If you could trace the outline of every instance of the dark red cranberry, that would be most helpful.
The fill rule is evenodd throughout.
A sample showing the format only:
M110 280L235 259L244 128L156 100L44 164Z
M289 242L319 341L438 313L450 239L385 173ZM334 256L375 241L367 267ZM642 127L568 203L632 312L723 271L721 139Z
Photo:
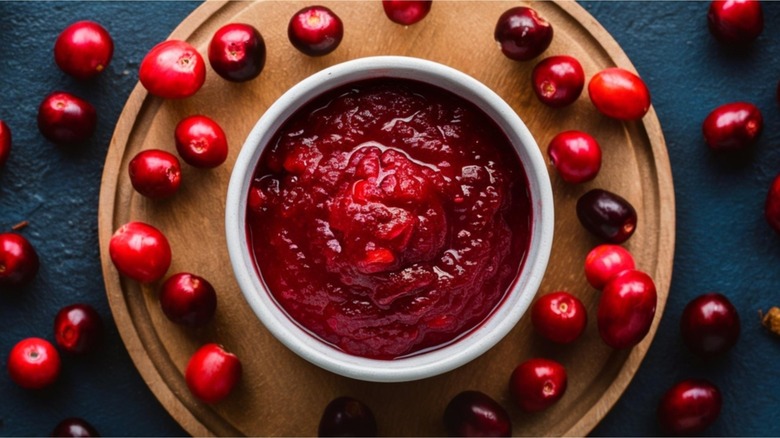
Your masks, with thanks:
M171 153L156 149L147 149L136 154L129 164L128 168L131 184L141 195L154 199L163 199L173 196L179 189L181 182L181 167L178 159Z
M266 48L264 40L258 30L249 24L237 23L231 23L223 26L216 31L211 40L208 51L208 57L211 67L223 78L230 81L241 82L253 79L259 75L264 67L266 56Z
M81 437L85 438L90 437L99 437L100 435L94 427L86 421L80 418L71 417L73 418L66 418L56 425L51 434L52 437Z
M39 258L34 248L24 236L14 233L0 233L0 291L8 291L16 289L29 284L35 277L39 269Z
M293 46L301 52L309 56L322 56L332 52L337 48L343 37L343 25L341 19L331 10L323 6L312 6L301 9L291 19L288 26L288 37Z
M567 374L564 366L555 361L541 358L534 358L526 361L517 366L510 377L509 389L515 401L521 409L527 412L539 412L553 405L565 394L567 386Z
M318 431L318 436L323 437L373 437L377 436L377 424L374 415L368 406L362 402L350 397L340 397L331 401L325 408L320 421Z
M191 166L199 168L214 168L222 164L228 156L228 146L225 133L218 123L210 118L202 115L194 115L182 119L175 127L174 138L177 151L184 161Z
M635 269L635 262L630 252L621 246L612 244L602 244L592 249L586 257L584 269L587 281L595 288L601 290L607 282L617 275L626 270Z
M585 132L574 130L560 132L551 140L547 150L549 158L563 180L569 183L580 183L592 180L596 177L600 169L602 160L602 154L600 146L594 138Z
M82 80L90 79L103 71L108 65L112 58L114 47L112 38L106 29L96 22L86 20L75 22L64 29L55 42L54 51L55 62L64 72Z
M708 293L699 296L690 301L684 309L680 323L682 338L690 350L699 355L707 357L724 353L736 344L740 333L740 318L736 309L726 296L718 293Z
M479 391L467 390L456 395L449 403L445 409L443 420L448 436L459 437L510 437L512 432L511 420L504 408L489 396Z
M156 228L146 223L133 221L118 228L112 236L109 243L109 253L112 261L119 273L142 283L152 283L162 278L170 266L172 257L170 245L164 234Z
M558 55L545 58L534 67L532 74L533 89L538 99L544 104L554 108L559 108L572 104L580 96L585 84L584 71L579 61L572 56Z
M776 176L771 185L766 198L764 214L767 221L772 228L778 233L780 233L780 174Z
M97 122L96 111L90 103L76 96L66 92L54 92L45 97L39 107L37 121L39 130L45 138L55 144L62 146L73 146L84 142L92 136L95 130Z
M74 304L62 308L55 317L54 326L54 334L57 345L63 350L70 353L79 354L88 353L94 350L99 343L102 336L103 326L101 318L95 309L87 304Z
M707 380L691 379L682 381L676 384L665 393L660 400L657 412L658 423L664 433L675 436L694 435L702 433L719 417L722 406L722 397L718 388Z
M612 67L603 70L595 74L588 83L588 91L590 100L599 112L609 117L619 120L628 121L641 119L649 110L651 103L651 98L648 88L642 79L631 71L616 67Z
M756 40L763 30L763 14L761 5L758 0L715 0L711 2L707 16L709 30L720 43L731 45L744 45Z
M4 166L10 155L12 143L12 138L11 131L9 127L4 121L0 120L0 169Z
M206 279L190 273L177 273L166 280L162 286L159 297L160 304L164 313L172 322L183 325L195 327L203 326L211 320L215 312L217 304L217 296L214 288Z
M761 112L755 105L745 102L736 102L722 105L710 112L703 122L702 128L706 142L711 149L718 151L740 151L752 146L760 136L763 126L763 118Z
M542 296L533 304L531 317L533 326L542 336L551 341L562 344L571 343L581 336L587 326L587 311L583 303L575 296L563 291L557 291Z
M617 275L607 282L601 294L597 312L597 322L600 335L606 344L617 349L629 348L639 343L649 332L655 314L657 302L657 294L654 282L647 274L637 270L627 270Z
M576 208L577 216L584 227L594 235L610 243L618 244L627 240L634 233L637 223L637 214L633 206L626 200L617 194L601 189L593 189L579 197Z
M499 42L504 55L513 60L520 61L526 61L537 57L549 47L553 37L553 26L532 8L522 6L518 6L505 11L498 19L494 33L494 39Z
M411 25L417 23L427 16L430 11L432 4L432 0L382 0L383 8L386 15L390 20L398 24L405 25Z

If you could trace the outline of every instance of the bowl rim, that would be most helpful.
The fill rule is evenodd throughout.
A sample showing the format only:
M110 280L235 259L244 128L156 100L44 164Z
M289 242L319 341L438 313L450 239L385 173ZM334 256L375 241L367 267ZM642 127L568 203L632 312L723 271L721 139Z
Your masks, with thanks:
M299 356L320 367L340 375L366 381L385 382L411 381L434 376L462 366L489 350L509 333L528 309L540 285L548 263L552 245L554 219L552 190L546 164L534 138L518 114L497 94L478 80L456 69L430 60L401 56L371 56L343 62L316 72L294 85L284 93L265 111L247 136L231 172L226 201L225 224L228 252L236 279L245 299L255 314L276 339ZM408 79L431 84L449 91L475 104L501 127L518 154L527 176L532 204L532 229L529 247L522 269L500 303L484 321L449 344L399 359L383 360L350 355L321 340L294 321L273 298L258 273L247 241L246 224L246 204L250 183L258 161L267 144L286 120L303 105L329 90L361 80L382 77Z

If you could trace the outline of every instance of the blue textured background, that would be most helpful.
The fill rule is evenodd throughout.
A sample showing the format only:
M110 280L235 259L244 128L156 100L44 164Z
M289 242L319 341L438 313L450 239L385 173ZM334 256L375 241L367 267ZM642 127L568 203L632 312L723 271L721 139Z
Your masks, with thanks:
M158 403L135 370L112 321L101 278L97 232L98 193L104 159L116 120L137 79L138 65L146 51L169 34L199 3L193 2L0 2L0 118L10 125L15 145L9 162L0 171L0 231L26 219L32 224L23 231L36 248L42 261L41 271L29 289L14 297L0 296L0 435L47 435L60 419L77 415L88 419L104 435L181 435L186 434ZM718 385L724 394L724 411L708 435L780 436L780 339L768 335L759 324L757 310L780 304L780 236L774 234L763 219L763 204L771 179L780 172L780 109L773 95L780 75L780 2L764 2L766 29L751 49L734 52L720 48L706 30L706 2L582 2L586 9L598 19L622 46L650 88L671 157L677 205L677 241L672 285L664 317L649 353L627 391L593 435L658 435L654 412L660 396L670 386L683 378L704 377ZM101 349L91 357L63 356L63 374L53 388L40 392L23 391L11 382L4 370L8 352L19 339L35 335L53 340L53 317L60 308L77 301L93 304L107 324L106 339ZM704 362L691 355L682 344L678 327L680 314L688 300L707 291L719 291L730 297L742 316L743 333L736 347L721 359ZM701 121L716 105L737 100L752 101L763 111L766 129L753 154L741 160L718 160L707 149L701 137ZM57 35L67 25L83 18L103 23L115 40L115 54L109 67L95 82L79 83L56 68L51 51ZM97 134L78 153L65 153L43 140L36 127L37 106L45 95L56 89L68 90L93 102L99 113Z

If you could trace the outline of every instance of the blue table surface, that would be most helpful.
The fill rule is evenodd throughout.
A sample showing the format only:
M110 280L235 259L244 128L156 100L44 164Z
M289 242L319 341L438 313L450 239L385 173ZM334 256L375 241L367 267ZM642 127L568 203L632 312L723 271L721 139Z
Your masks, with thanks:
M649 353L622 398L594 431L593 435L658 435L655 413L661 394L680 379L707 378L721 388L724 400L723 413L706 433L711 435L780 436L780 339L769 334L759 325L758 310L780 304L780 240L763 219L763 205L770 182L780 171L780 110L774 96L780 73L780 2L764 2L765 30L752 47L737 51L723 50L706 29L707 2L590 2L582 4L618 41L650 88L671 159L677 210L676 244L673 277L665 312ZM152 45L164 39L200 2L0 2L0 116L12 129L14 146L10 160L0 172L0 231L26 219L31 224L21 232L35 245L43 264L35 282L22 294L0 297L0 368L6 368L7 354L16 342L30 335L53 339L53 317L62 306L81 301L94 305L106 323L105 341L99 351L88 357L64 356L60 381L45 391L26 391L13 384L5 371L0 372L0 435L48 435L57 422L68 416L86 417L104 436L186 435L155 398L135 368L115 327L103 288L97 233L98 196L104 159L116 121L136 81L139 62ZM740 342L726 356L710 361L699 360L684 348L679 333L679 318L687 301L708 291L723 292L734 302L743 321ZM82 18L101 22L114 37L115 53L109 68L95 81L81 84L58 70L51 55L55 38L67 25ZM37 106L45 95L56 89L69 90L94 103L100 116L96 134L79 152L66 153L45 141L36 128ZM765 129L753 152L740 160L720 160L704 146L700 122L716 105L739 100L754 102L764 114Z

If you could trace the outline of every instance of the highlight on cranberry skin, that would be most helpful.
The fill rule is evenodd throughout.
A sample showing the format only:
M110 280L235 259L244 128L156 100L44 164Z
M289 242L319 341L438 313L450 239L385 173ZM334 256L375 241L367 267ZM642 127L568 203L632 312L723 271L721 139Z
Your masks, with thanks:
M177 152L186 163L196 168L214 168L224 163L228 155L228 145L225 132L217 122L205 115L194 115L182 119L177 125L174 132L174 139Z
M657 409L657 418L659 426L664 433L674 436L685 436L701 434L719 417L722 407L722 396L720 390L712 383L703 379L687 379L679 382L673 386L662 396Z
M62 31L55 42L54 51L55 62L64 72L80 80L88 80L100 74L109 64L112 58L114 49L113 41L108 31L97 22L86 20L72 23Z
M710 112L702 123L702 129L705 140L710 149L714 151L734 152L746 150L757 142L763 130L763 117L758 107L748 102L734 102L719 106Z
M167 239L161 231L150 225L142 222L132 221L118 228L110 239L109 246L109 255L114 265L121 274L142 283L152 283L161 279L165 274L170 266L172 257L170 246Z
M217 344L212 343L201 346L191 357L185 371L185 381L192 394L201 401L211 404L219 402L229 395L241 378L242 372L242 366L238 357Z
M68 92L56 91L46 96L38 107L37 124L40 132L47 140L59 146L70 147L83 143L93 135L97 124L97 117L95 109L91 103Z
M288 25L288 39L295 48L306 55L314 57L327 55L336 49L342 40L344 31L341 19L329 8L322 6L311 6L302 9L293 15Z
M552 108L561 108L569 105L578 99L584 89L585 79L584 71L579 61L575 57L564 55L556 55L544 59L535 66L532 72L532 79L533 89L540 102Z
M201 88L205 81L206 74L205 61L199 52L187 42L179 40L166 40L153 47L142 60L139 70L139 80L149 93L162 98L171 99L182 99L193 95Z
M710 5L707 15L708 27L712 35L722 44L734 46L744 46L756 40L763 31L764 24L763 13L760 1L756 0L713 0Z
M767 222L774 231L780 234L780 173L774 179L767 194L767 197L765 203L764 215Z
M634 73L619 67L611 67L603 70L595 74L588 83L588 89L590 100L599 112L609 117L623 121L629 121L641 119L649 110L651 103L651 98L648 88L642 79Z
M22 388L31 389L42 389L54 383L60 374L61 362L59 355L55 347L45 339L35 337L31 337L18 342L10 351L7 362L8 373L13 381Z
M553 360L541 358L532 358L518 365L511 374L509 386L510 393L519 407L526 412L540 412L550 407L563 397L567 388L567 374L564 366Z
M382 6L387 17L393 22L402 25L408 26L419 22L425 18L431 10L432 0L382 0Z
M218 29L211 39L208 50L208 57L211 67L224 79L235 82L244 82L255 78L262 72L266 59L266 46L263 38L259 31L251 25L242 23L229 23Z
M98 431L89 423L85 420L77 417L71 417L63 420L55 426L50 435L53 437L99 437L100 435Z

